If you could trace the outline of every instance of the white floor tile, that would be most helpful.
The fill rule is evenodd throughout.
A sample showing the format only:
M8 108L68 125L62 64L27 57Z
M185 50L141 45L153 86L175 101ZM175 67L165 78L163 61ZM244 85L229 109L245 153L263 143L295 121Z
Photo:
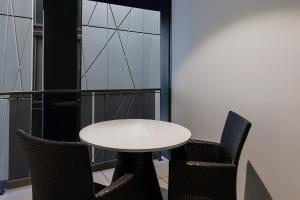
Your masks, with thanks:
M169 180L169 179L168 175L167 177L161 179L164 180L167 184Z
M163 200L168 200L168 190L161 188L161 192L162 194Z
M26 186L28 187L24 187L7 191L6 193L0 196L0 200L31 200L32 198L32 191L31 186Z
M102 171L106 177L109 181L110 183L113 177L114 169L115 168L111 169L105 170Z
M169 174L169 164L168 160L160 161L155 160L154 163L156 170L157 175L162 178L164 178L168 176Z
M158 179L160 187L167 190L168 188L168 183L163 180L163 179L160 178Z
M107 186L110 184L109 182L102 172L97 172L93 173L93 176L94 182Z

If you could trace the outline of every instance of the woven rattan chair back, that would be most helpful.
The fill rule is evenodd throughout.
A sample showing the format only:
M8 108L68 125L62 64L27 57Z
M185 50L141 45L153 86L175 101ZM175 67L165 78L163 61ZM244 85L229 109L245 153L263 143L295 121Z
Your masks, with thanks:
M95 199L93 181L87 146L79 143L69 143L49 141L33 137L21 130L17 130L17 136L25 152L29 164L32 186L33 200L91 200Z
M223 131L222 137L221 140L221 147L224 154L226 158L225 159L234 164L238 164L241 152L249 131L251 127L251 123L247 120L239 115L231 111L228 114Z

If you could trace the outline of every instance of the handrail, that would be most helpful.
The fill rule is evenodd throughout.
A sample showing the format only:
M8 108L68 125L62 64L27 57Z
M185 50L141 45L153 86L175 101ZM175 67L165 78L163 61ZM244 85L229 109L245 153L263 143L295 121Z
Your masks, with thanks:
M99 94L125 94L144 93L158 93L160 92L160 88L150 88L148 89L123 89L103 90L47 90L33 91L17 92L19 91L9 92L0 92L0 96L11 95L28 95L47 94L61 94L84 93L94 93L92 92Z

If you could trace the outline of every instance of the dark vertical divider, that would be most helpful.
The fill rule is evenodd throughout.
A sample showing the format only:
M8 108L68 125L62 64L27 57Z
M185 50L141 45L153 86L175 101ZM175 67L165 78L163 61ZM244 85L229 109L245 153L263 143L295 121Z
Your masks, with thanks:
M161 1L161 29L160 27L161 33L161 47L160 45L161 51L160 50L161 57L161 93L160 104L161 112L160 116L162 121L171 121L171 55L171 16L172 0L163 0L165 1ZM165 156L163 157L169 158L170 156L168 151L162 151L159 156Z
M171 0L165 0L161 2L161 53L161 88L161 100L160 104L161 110L161 120L166 121L170 121L171 119Z
M77 41L78 9L78 2L73 0L44 0L44 90L73 90L80 89L80 70L78 70ZM66 94L60 93L58 94L45 94L43 98L43 132L44 138L52 140L75 141L78 139L79 124L80 116L80 101L76 94Z
M44 90L66 90L79 89L79 75L77 67L77 23L78 5L76 0L44 0Z
M45 94L43 102L43 135L45 139L53 140L58 141L65 141L69 142L78 140L78 135L80 127L80 109L79 100L77 100L77 94L67 94L61 93L59 94Z

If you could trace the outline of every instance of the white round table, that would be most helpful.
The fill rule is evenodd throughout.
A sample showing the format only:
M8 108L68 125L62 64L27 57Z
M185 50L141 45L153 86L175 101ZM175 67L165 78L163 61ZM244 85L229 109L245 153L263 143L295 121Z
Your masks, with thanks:
M120 120L107 121L93 124L82 129L79 134L81 141L92 146L106 150L118 151L118 159L113 178L115 180L123 175L127 173L134 174L135 176L137 191L140 199L147 200L162 200L162 198L153 162L153 152L175 148L184 145L191 137L191 132L185 127L172 123L153 120L131 119L126 119Z

